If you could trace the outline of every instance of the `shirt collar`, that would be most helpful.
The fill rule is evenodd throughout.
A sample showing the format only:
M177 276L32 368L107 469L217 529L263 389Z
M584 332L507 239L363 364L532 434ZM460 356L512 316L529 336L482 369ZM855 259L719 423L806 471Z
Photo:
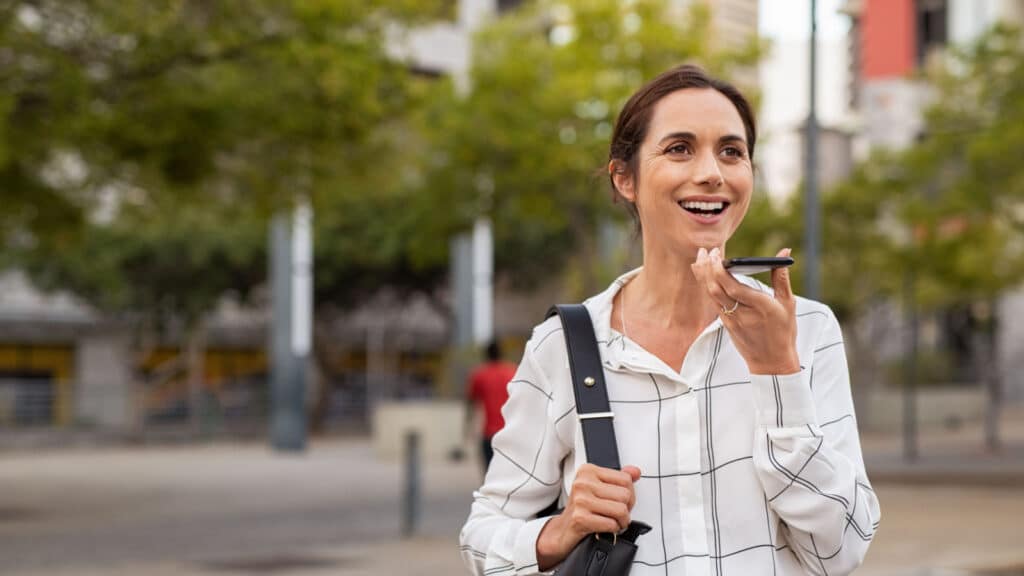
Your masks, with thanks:
M601 353L605 366L619 367L623 365L621 353L624 349L621 335L613 334L610 326L614 298L622 288L626 284L639 274L643 267L641 266L625 273L614 280L608 288L583 302L590 314ZM763 292L772 293L771 288L753 278L737 274L736 278L742 283ZM722 322L717 317L707 330L716 329Z
M614 298L622 288L626 284L642 271L642 266L617 277L607 289L583 302L591 316L597 340L604 343L611 342L613 337L610 324Z

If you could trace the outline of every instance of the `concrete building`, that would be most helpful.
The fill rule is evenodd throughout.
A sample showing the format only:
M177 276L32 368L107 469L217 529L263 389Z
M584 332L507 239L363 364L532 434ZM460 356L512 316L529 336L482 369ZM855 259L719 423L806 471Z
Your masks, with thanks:
M759 115L761 138L758 145L758 162L768 194L777 201L782 201L797 190L803 179L806 152L804 141L809 105L809 70L808 39L786 37L775 40L759 68L762 99ZM847 85L848 54L844 37L826 36L818 41L817 116L822 129L819 135L822 145L819 155L819 181L823 190L847 175L851 165L851 132L853 113L850 107Z
M856 139L855 148L862 159L872 147L899 149L914 143L923 129L922 114L930 98L929 90L914 74L948 46L969 43L999 21L1024 25L1024 0L847 0L841 9L850 19L849 50L849 93L855 120ZM1024 315L1024 291L1015 291L1000 298L995 312L981 305L941 312L924 319L922 329L923 346L953 355L956 367L977 366L985 361L985 347L971 327L980 315L993 313L1004 320ZM1024 380L1018 376L1024 372L1024 331L1018 323L1005 320L999 323L998 339L1001 344L999 368L1005 398L1010 401L1024 401ZM965 379L979 378L978 370L958 370ZM900 350L902 336L898 336L884 347Z
M849 69L851 98L860 123L860 135L868 148L879 146L897 149L911 144L921 131L921 114L927 102L928 92L913 76L932 56L947 46L968 43L999 21L1024 25L1024 0L847 0L841 10L850 17L849 49L851 65Z

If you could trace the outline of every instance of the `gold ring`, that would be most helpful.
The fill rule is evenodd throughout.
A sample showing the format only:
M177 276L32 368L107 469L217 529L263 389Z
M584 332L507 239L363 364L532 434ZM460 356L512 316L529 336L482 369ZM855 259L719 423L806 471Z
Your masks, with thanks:
M728 315L732 315L737 309L739 305L739 301L735 301L733 307L728 309L724 307L722 309L722 314L728 316Z

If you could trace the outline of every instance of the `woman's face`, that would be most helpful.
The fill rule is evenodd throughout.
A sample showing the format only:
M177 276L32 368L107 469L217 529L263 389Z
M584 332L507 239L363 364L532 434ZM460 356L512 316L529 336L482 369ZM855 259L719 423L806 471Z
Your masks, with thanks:
M645 249L665 250L684 258L693 258L699 248L723 247L741 223L749 206L753 184L752 164L748 153L743 122L733 102L714 89L683 89L670 94L655 104L646 136L637 153L637 173L631 178L626 175L616 175L616 183L627 200L636 202L643 231Z

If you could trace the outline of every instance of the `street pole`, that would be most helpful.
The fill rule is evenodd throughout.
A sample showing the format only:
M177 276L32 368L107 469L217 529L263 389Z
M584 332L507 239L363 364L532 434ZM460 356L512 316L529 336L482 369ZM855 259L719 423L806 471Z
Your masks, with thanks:
M493 238L493 232L490 219L482 216L477 218L474 224L472 245L473 259L472 275L473 279L473 297L472 332L474 345L478 347L485 346L493 337L494 333L493 318L493 261L494 257Z
M464 395L465 380L475 359L474 349L487 343L494 336L493 307L493 226L486 214L491 205L494 189L493 177L486 173L478 175L474 184L481 199L481 215L475 219L472 229L454 236L450 241L449 262L449 279L452 290L453 329L450 344L451 356L448 374L451 381L451 388L459 398ZM460 0L458 4L458 24L466 34L471 35L496 13L496 4L491 0ZM452 71L456 92L461 97L468 97L471 87L468 67Z
M909 268L905 273L904 284L905 319L909 331L905 342L904 359L903 409L903 449L904 459L910 463L918 458L917 429L916 387L917 381L917 358L919 334L919 323L915 299L914 274Z
M308 204L300 203L291 214L280 213L274 216L271 223L270 256L272 319L270 327L271 360L270 397L270 438L273 448L284 451L301 451L305 449L307 424L305 405L307 377L312 328L312 210Z
M998 298L993 297L989 300L987 336L988 362L986 363L985 378L988 395L985 413L985 445L987 450L992 453L998 453L1002 448L999 429L1000 409L1002 402L1002 392L998 345L999 343L998 330L999 330L997 309L999 303Z
M421 507L421 496L420 479L421 475L420 454L420 443L419 432L414 429L407 432L405 438L405 452L404 491L402 502L402 535L405 539L415 535L419 519Z
M816 8L816 0L810 0L811 11L809 79L809 111L807 120L805 144L806 148L805 187L805 234L804 259L805 263L804 296L817 300L820 296L819 262L820 222L818 191L818 160L817 156L818 142L818 130L816 114L816 37L817 33Z

